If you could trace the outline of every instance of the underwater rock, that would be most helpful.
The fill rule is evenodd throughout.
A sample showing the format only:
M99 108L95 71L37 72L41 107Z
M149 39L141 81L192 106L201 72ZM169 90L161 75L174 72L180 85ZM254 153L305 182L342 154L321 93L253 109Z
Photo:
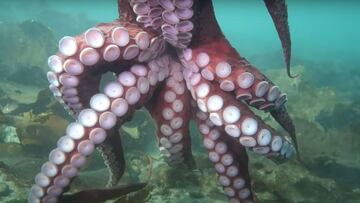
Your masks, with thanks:
M62 118L54 115L52 115L43 122L35 122L29 123L22 128L18 128L19 135L21 142L24 146L30 150L33 150L33 153L37 152L42 154L45 153L45 154L55 145L57 140L64 134L64 130L67 126L68 122Z
M43 86L46 82L46 77L42 77L47 69L46 60L45 60L50 54L56 50L56 43L55 38L51 31L47 27L36 21L27 21L19 24L11 23L0 23L0 44L2 48L0 51L0 77L2 80L7 79L14 74L19 77L11 77L11 81L26 85L36 85ZM29 69L26 74L20 74L22 69Z
M50 46L54 41L53 32L46 26L40 22L33 20L27 20L29 21L25 21L19 24L19 26L26 36L33 40L36 40L43 45L44 48L48 48L52 46ZM53 50L48 50L51 51Z
M251 153L251 160L250 169L253 180L253 185L257 198L262 202L300 203L305 202L309 203L326 202L338 202L342 200L342 192L335 181L327 178L318 177L300 165L294 162L290 162L285 164L277 165L264 158Z
M35 114L40 114L44 112L54 110L50 107L52 107L53 99L53 97L50 90L46 88L46 89L39 90L39 92L34 92L35 101L32 103L25 104L21 103L18 104L18 108L13 111L12 114L21 114L25 112L32 112ZM61 114L56 114L59 115Z
M353 129L354 132L359 132L360 128L360 120L356 119L360 117L360 105L356 100L355 102L347 103L340 103L336 105L333 109L329 110L324 110L319 113L316 118L316 121L323 126L325 130L340 129Z
M9 187L4 183L0 183L0 197L4 196L8 196L10 193Z
M360 97L360 92L357 91L360 84L360 75L358 70L359 66L358 63L355 62L356 60L350 62L348 61L335 61L331 60L327 61L302 60L302 63L306 66L308 74L307 75L307 81L311 82L313 86L318 87L328 87L335 90L339 97L338 101L349 99L355 100Z
M150 177L141 177L145 175L146 176L150 174L146 174L147 169L148 170L153 170L149 167L152 167L152 164L150 158L145 155L141 156L135 154L131 154L129 158L126 158L130 160L129 161L126 167L127 172L132 180L137 182L141 179L147 179Z
M298 126L300 135L300 145L302 149L302 153L307 167L316 174L321 177L331 178L342 184L348 185L348 187L360 187L360 177L356 175L360 173L360 153L357 149L360 144L360 138L358 135L358 125L354 120L353 124L349 124L339 128L336 127L325 129L320 124L298 119L296 122ZM342 118L334 114L332 119L337 119L342 120Z
M1 104L0 102L0 111L5 114L11 113L11 112L15 111L18 107L20 105L16 104L18 103L12 100L6 99L8 101L5 101L5 104Z
M25 153L21 145L14 143L0 143L0 162L1 164L1 161L7 163L6 161L10 159L10 160L14 158L14 161L16 161L16 157L19 156L23 156ZM0 164L0 169L2 165Z
M82 32L83 30L96 24L96 21L90 20L86 15L82 14L76 14L72 15L68 13L64 13L57 10L51 9L45 9L36 17L37 21L41 22L49 26L56 34L56 38L59 38L64 36L65 35L75 35Z
M36 101L38 93L43 89L43 87L39 87L26 85L22 85L18 83L1 80L0 83L0 88L1 92L3 92L7 99L9 99L12 101L14 101L19 104L28 104L33 103Z
M0 160L0 202L4 202L8 203L13 202L25 202L26 196L26 194L28 190L25 185L22 185L22 184L17 181L19 180L15 178L14 175L9 173L9 170L4 169L3 163Z
M153 155L153 174L147 188L150 188L147 195L146 201L124 201L125 202L154 202L152 203L164 202L169 203L174 202L190 202L194 203L215 202L219 203L222 202L227 202L226 197L222 194L222 189L218 183L216 177L213 167L209 162L206 154L196 154L196 160L199 161L199 167L203 170L190 170L184 165L178 165L174 168L169 166L159 155ZM127 199L137 200L130 197L127 197ZM123 201L119 201L117 202L122 203Z
M65 119L50 113L36 114L32 114L30 111L19 116L9 115L3 115L3 122L7 125L16 127L16 132L20 141L24 148L32 151L32 153L46 153L55 145L58 138L64 134L64 130L68 123Z
M9 81L13 81L20 84L25 85L40 87L46 87L48 82L46 79L46 75L44 71L41 67L35 66L22 66L24 67L18 66L20 67L10 74L7 78Z
M139 149L144 153L152 152L154 150L154 146L156 146L156 140L154 140L154 135L156 131L155 124L153 120L150 116L148 112L142 109L135 111L135 112L131 121L124 123L119 130L121 135L127 135L122 137L122 139L124 150L129 152L133 152Z
M16 143L20 144L20 141L18 136L17 135L16 128L12 126L8 126L2 125L0 127L0 143Z
M360 171L360 153L357 149L360 144L360 138L357 133L360 129L358 119L360 115L359 100L355 98L345 97L345 92L340 92L332 86L325 85L324 81L330 78L337 78L335 71L330 77L324 77L321 84L315 84L321 71L328 70L326 69L319 70L306 66L297 66L293 67L294 72L301 73L300 77L295 79L290 79L280 70L269 70L268 74L271 79L282 86L284 91L288 94L289 102L287 106L295 123L300 151L305 166L301 166L292 162L284 164L278 167L267 160L251 158L252 161L251 166L256 170L251 170L254 181L254 188L261 202L355 202L356 198L353 192L348 192L349 190L355 190L360 187L360 178L357 178ZM260 114L275 128L280 132L286 133L266 114ZM347 91L348 95L354 94ZM270 192L269 188L274 188Z

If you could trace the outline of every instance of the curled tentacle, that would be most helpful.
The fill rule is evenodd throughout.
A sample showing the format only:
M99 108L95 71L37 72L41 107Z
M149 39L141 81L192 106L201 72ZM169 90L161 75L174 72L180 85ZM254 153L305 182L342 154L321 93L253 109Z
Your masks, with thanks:
M211 0L118 0L120 20L100 24L75 37L66 36L59 41L59 53L50 57L48 61L51 71L47 74L51 89L55 96L78 120L68 126L66 135L59 139L57 148L50 153L49 160L42 166L41 171L36 177L29 198L29 203L46 202L97 202L115 198L144 187L143 183L102 190L89 190L63 196L62 194L70 188L70 183L91 154L96 146L103 152L105 161L111 172L109 185L115 185L124 172L124 160L120 138L115 127L128 120L135 109L145 105L151 112L158 126L158 141L162 151L168 153L170 162L180 160L192 168L196 166L191 152L189 132L190 105L199 110L195 114L206 147L209 151L209 157L213 161L221 183L231 203L242 202L252 202L253 197L250 188L250 179L247 168L247 157L244 145L259 154L284 158L289 158L294 152L292 144L278 134L251 111L247 105L269 112L291 136L297 149L294 125L284 105L287 99L286 95L280 92L279 88L239 55L226 39L217 23ZM283 48L288 76L292 77L290 67L291 45L286 6L284 0L264 0L276 26ZM117 80L106 85L103 93L97 93L102 74L109 71L115 73ZM190 90L193 103L189 94L186 89ZM176 59L175 50L179 53ZM150 99L154 93L156 98ZM178 57L182 65L178 64Z
M274 84L265 76L253 66L249 64L247 60L239 56L235 50L230 46L226 40L219 40L182 51L180 55L183 65L193 73L192 77L197 78L202 77L208 81L212 82L213 81L219 84L221 90L225 92L233 92L237 99L245 101L250 105L260 110L268 111L272 109L281 107L287 100L286 94L280 92L279 87ZM223 50L220 54L217 50Z
M239 56L236 52L225 39L219 39L219 40L203 44L199 44L193 48L186 49L180 52L180 59L186 68L185 73L189 79L188 84L197 83L202 78L208 83L217 83L221 91L235 94L236 98L245 102L251 106L264 111L270 111L278 123L289 133L295 144L297 150L298 149L296 138L294 125L284 106L287 99L286 93L281 93L280 88L271 81L253 66L245 59ZM220 53L215 50L223 50Z
M58 202L61 203L78 203L82 202L91 203L98 203L113 199L118 198L122 196L139 190L143 188L148 184L146 183L133 183L135 184L130 184L107 189L97 189L87 190L75 193L76 194L65 195L61 197L60 198Z
M272 18L279 36L282 45L285 62L287 73L287 75L291 78L295 78L299 76L300 75L296 75L294 76L292 75L290 70L291 50L291 40L288 22L288 15L287 6L285 0L264 0L266 6Z
M159 73L144 65L138 65L138 70L135 74L125 71L119 74L119 82L112 82L105 86L103 93L93 95L90 100L90 108L81 110L78 117L78 121L70 124L67 129L66 135L59 139L57 148L52 151L49 156L49 161L44 164L41 168L41 172L36 175L35 180L35 184L32 188L29 197L29 202L56 202L62 194L69 186L73 178L77 176L79 170L86 163L87 157L92 154L96 146L103 143L107 136L106 131L114 128L118 119L121 123L137 108L143 105L148 101L159 82Z
M60 40L59 45L59 53L48 58L48 63L51 70L48 74L48 79L51 84L50 87L55 96L76 119L82 109L90 108L91 96L97 93L102 74L109 71L117 73L126 70L135 71L140 68L127 65L137 62L147 61L158 56L164 48L164 42L153 33L147 32L134 24L120 20L111 23L104 23L89 29L84 33L75 37L65 37ZM111 147L116 144L116 136L108 139L115 139L113 142L106 141L99 149L104 152L103 154L110 171L110 180L109 184L115 184L122 175L123 171L123 160L122 153L115 154L116 149L121 151L121 147ZM114 132L107 132L112 134Z
M280 89L248 62L245 58L241 57L225 38L216 20L213 7L211 1L200 1L197 15L199 16L196 20L196 33L193 38L192 42L188 49L180 50L179 57L184 66L188 68L183 71L185 75L192 75L194 81L201 76L209 81L216 81L224 92L233 92L238 99L245 101L250 105L261 110L269 111L273 109L277 109L284 105L287 100L286 94L280 92ZM273 6L279 6L282 0L279 3L275 0ZM287 10L285 5L280 11ZM290 51L290 45L285 49ZM291 36L285 35L289 40ZM280 123L283 127L286 123ZM293 135L293 131L287 132ZM272 11L277 9L268 8ZM282 122L283 120L278 119L276 120ZM288 57L290 60L290 53Z
M205 116L197 115L204 118L208 116L211 122L215 125L221 127L226 132L228 136L233 137L242 145L251 149L257 153L269 156L278 156L286 158L291 157L294 152L292 145L285 139L277 133L271 127L267 125L248 108L244 103L236 101L232 95L221 90L219 86L201 77L195 79L190 75L186 80L189 85L193 98L196 102L198 107Z
M51 70L47 74L50 85L50 89L54 94L58 101L64 104L69 111L77 115L81 109L87 108L90 96L97 92L102 73L110 71L117 73L124 70L120 67L128 67L135 63L147 62L161 55L165 48L164 40L156 36L156 34L148 30L143 30L136 25L120 20L110 23L102 23L95 27L89 29L84 33L75 37L66 36L61 39L59 43L59 53L49 57L48 63Z

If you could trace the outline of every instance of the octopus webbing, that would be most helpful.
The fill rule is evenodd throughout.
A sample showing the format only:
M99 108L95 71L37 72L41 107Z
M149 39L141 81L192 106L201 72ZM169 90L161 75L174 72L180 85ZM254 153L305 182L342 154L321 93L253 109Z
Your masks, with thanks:
M64 136L58 140L56 148L50 152L48 161L41 166L41 171L37 174L28 199L29 203L78 202L99 202L143 188L145 184L137 184L119 187L114 187L124 173L125 160L117 128L130 119L135 110L145 106L154 119L157 127L157 139L160 151L168 164L175 167L182 163L192 169L197 167L191 151L191 142L189 134L189 120L196 120L205 147L218 175L218 180L230 202L254 202L254 197L251 186L246 148L271 159L281 160L290 158L296 151L295 128L285 106L288 97L272 82L237 52L226 39L217 22L211 0L118 0L120 18L112 22L99 24L83 33L73 37L65 36L59 42L59 52L48 58L49 71L47 75L53 95L76 120L68 125ZM104 160L110 171L109 189L84 191L74 194L64 195L70 188L70 184L96 148L102 152ZM292 77L290 73L290 52L291 48L289 28L287 22L287 8L284 0L265 0L265 4L274 22L282 43L288 75ZM267 112L288 132L292 140L278 133L253 112L251 108ZM114 76L113 81L109 82L99 91L100 81L103 74L111 71Z

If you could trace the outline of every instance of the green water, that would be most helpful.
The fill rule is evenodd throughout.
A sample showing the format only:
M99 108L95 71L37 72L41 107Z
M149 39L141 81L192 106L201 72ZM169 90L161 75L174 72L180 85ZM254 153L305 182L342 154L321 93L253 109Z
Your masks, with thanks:
M360 68L360 1L322 0L288 1L289 22L292 41L292 72L301 74L300 78L292 79L286 78L280 42L272 21L262 1L246 0L214 0L216 15L220 25L230 42L238 51L285 91L289 98L287 105L296 125L301 153L306 164L302 166L292 160L279 166L250 152L250 171L253 182L253 188L260 202L360 202ZM28 1L12 0L0 0L0 107L4 114L0 118L0 202L23 202L27 192L40 166L56 143L56 139L63 134L67 123L73 119L50 96L49 92L43 91L49 85L46 79L47 57L55 53L57 41L65 35L75 35L98 23L111 21L117 17L117 0L98 1L82 0L69 1L39 0ZM134 199L149 202L226 202L221 189L217 184L215 172L208 160L200 136L192 123L192 147L200 170L192 171L185 168L170 168L160 157L154 136L154 127L146 111L139 111L131 122L123 128L126 157L128 164L123 182L147 181L147 171L135 172L132 166L147 168L146 153L154 158L153 173L149 188ZM96 154L82 173L80 179L75 182L75 188L79 190L87 188L102 188L107 180L107 172L99 154ZM265 114L261 114L266 122L273 123Z

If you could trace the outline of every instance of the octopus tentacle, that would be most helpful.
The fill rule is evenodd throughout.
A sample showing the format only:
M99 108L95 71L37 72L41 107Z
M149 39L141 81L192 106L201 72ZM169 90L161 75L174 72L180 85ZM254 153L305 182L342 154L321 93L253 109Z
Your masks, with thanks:
M129 193L137 191L143 188L148 184L144 183L133 183L135 184L130 184L107 189L96 189L81 191L74 194L66 195L60 197L58 202L61 203L78 203L82 202L91 203L96 203L103 202L120 197Z
M160 149L160 151L170 165L174 165L183 162L191 168L195 168L195 162L194 162L191 150L191 142L189 134L190 106L190 96L186 89L185 83L181 71L182 65L172 60L167 62L170 70L170 76L166 79L165 83L159 92L157 92L153 98L153 100L148 103L147 108L156 122L157 126L157 138Z
M203 136L203 142L205 147L209 152L209 159L214 165L216 172L218 175L218 180L228 198L230 203L252 202L252 198L249 173L248 172L247 157L245 149L240 145L232 138L226 136L223 130L213 124L211 120L201 111L197 109L196 118L200 132Z
M227 143L229 146L229 151L231 151L232 152L234 156L234 160L236 160L237 167L244 178L245 180L245 186L250 190L248 191L252 192L251 187L251 180L248 167L248 156L245 148L240 145L239 143L235 142L230 138L227 139ZM251 203L256 202L256 198L251 192L251 198L255 200L253 201L244 201L247 203ZM238 196L241 197L247 194L246 190L242 192L239 191ZM230 198L230 203L239 203L239 201L235 198L231 199Z
M287 6L285 0L264 0L264 2L272 18L279 36L282 45L285 61L287 73L290 78L295 78L299 76L299 75L292 76L290 69L291 49L291 40L288 22L288 17Z
M65 104L69 108L71 112L78 114L80 110L87 107L90 93L96 93L102 74L108 71L117 72L123 71L118 67L128 67L132 64L137 63L147 62L159 56L165 50L165 44L163 40L150 31L141 29L135 24L118 20L111 23L104 23L89 29L83 34L73 37L67 36L62 38L59 43L59 53L49 57L48 64L51 70L47 74L51 90L59 101Z
M124 121L137 108L145 104L149 99L158 83L159 73L153 71L147 66L143 66L141 72L146 74L141 76L124 72L118 76L122 79L118 82L109 83L104 89L104 94L100 93L92 96L90 100L90 108L80 111L77 122L70 123L67 129L66 135L59 139L57 148L52 151L49 156L49 161L44 164L41 168L41 172L36 175L35 180L35 184L32 188L29 198L29 203L38 202L57 202L58 198L69 186L72 179L77 176L79 169L85 164L87 157L92 154L96 146L103 143L107 136L106 131L115 127L117 120Z
M211 0L118 0L120 19L110 23L102 23L75 37L66 36L59 41L59 53L48 58L50 70L47 74L51 90L57 99L77 120L68 126L66 135L59 139L57 146L49 155L49 161L42 166L41 171L35 178L35 184L30 191L29 202L94 202L108 200L144 187L143 183L102 190L89 190L63 196L64 192L70 189L70 183L96 147L102 151L106 164L110 170L110 178L109 185L115 185L124 172L124 160L120 138L116 127L130 119L134 110L145 105L156 121L158 128L157 136L161 150L169 154L169 163L173 164L175 160L183 161L193 169L195 164L191 151L189 132L189 122L191 115L197 119L200 131L204 135L203 143L209 151L209 157L213 161L221 183L231 203L242 202L252 202L253 197L250 190L250 179L247 167L248 161L245 147L268 157L288 158L295 152L291 142L279 135L250 110L248 105L264 111L269 111L275 119L291 136L297 150L295 128L284 104L287 100L286 94L281 93L278 86L274 84L244 58L240 56L225 38L216 20ZM287 73L291 78L290 67L291 45L289 28L287 22L287 10L284 0L264 0L277 29L282 45L286 63ZM103 93L97 93L102 74L111 71L118 78L105 86Z
M295 126L287 110L285 105L283 105L283 106L277 109L271 110L270 112L272 116L289 134L289 135L294 143L294 146L296 150L297 161L303 162L301 157L297 140Z
M186 80L189 84L193 99L196 100L198 108L207 115L213 124L221 127L226 133L228 135L235 138L242 145L251 149L257 153L269 156L278 156L280 155L285 158L289 158L294 152L293 148L290 142L278 135L271 127L267 125L258 117L244 104L235 100L232 95L221 90L219 86L208 81L200 76L195 78L191 76Z
M199 1L198 17L196 23L195 33L191 44L188 49L180 50L178 55L182 63L188 70L184 71L186 75L190 75L194 72L199 74L194 74L195 79L201 76L210 81L217 81L224 92L234 92L237 98L245 101L256 108L268 111L275 109L275 116L277 109L282 108L283 104L287 101L287 95L280 92L279 87L275 85L255 68L249 64L245 58L241 57L226 39L222 32L220 27L217 22L211 0ZM285 119L276 119L282 126L286 126L285 128L291 136L295 142L296 138L295 133L287 123L283 122ZM281 5L275 2L273 5ZM282 115L288 114L283 111ZM291 120L290 115L286 118ZM268 9L273 11L275 9Z
M129 22L135 23L136 21L136 17L134 13L132 12L132 8L130 4L129 5L129 0L118 0L118 9L119 19L123 19Z
M194 72L194 77L203 77L204 79L218 83L223 92L234 92L237 99L246 101L250 105L260 110L270 110L282 106L287 100L286 94L281 94L279 87L273 84L270 80L254 67L249 64L246 59L240 57L233 48L232 49L226 40L221 40L210 43L189 49L184 50L180 55L183 65ZM215 50L224 50L220 53Z
M142 27L151 29L158 33L161 33L162 38L166 40L170 44L174 47L181 48L186 48L190 44L192 36L192 31L194 27L193 20L194 12L193 8L195 3L194 0L158 0L140 1L136 1L130 0L129 2L132 11L128 11L129 9L126 10L129 16L133 16L132 18L136 17L136 22Z
M287 131L294 142L296 149L298 149L294 125L285 107L285 103L287 100L287 96L285 93L281 93L280 88L276 85L253 66L244 58L240 57L238 54L225 39L221 39L203 44L198 44L191 48L186 49L179 52L179 56L182 63L186 68L188 77L193 83L203 78L209 82L218 84L221 90L225 92L233 93L237 99L245 101L248 104L260 110L266 111L270 111L272 115L281 126ZM221 54L215 50L222 50Z
M117 127L107 131L107 135L108 135L105 141L96 148L100 151L100 152L104 160L105 165L106 165L109 170L109 179L107 185L107 187L111 187L116 185L120 179L122 177L125 170L125 159L122 144L120 135Z

